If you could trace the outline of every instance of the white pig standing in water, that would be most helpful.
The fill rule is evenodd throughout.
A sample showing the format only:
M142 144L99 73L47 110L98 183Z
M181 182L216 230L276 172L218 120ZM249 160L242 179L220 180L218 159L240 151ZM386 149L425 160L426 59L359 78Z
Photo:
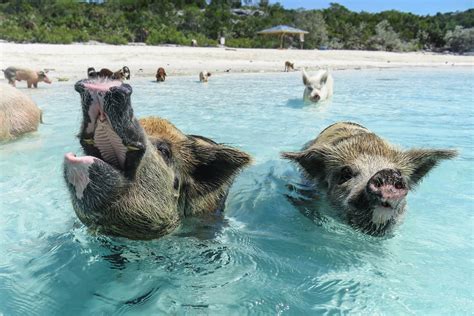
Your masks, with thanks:
M303 77L303 82L305 86L304 97L303 97L305 101L317 102L325 100L333 95L333 79L331 75L328 70L319 70L313 75L310 78L304 69L302 73Z
M402 219L406 206L406 197L409 191L415 187L428 172L442 160L454 158L457 154L455 150L439 149L417 149L403 150L390 144L359 124L348 122L339 122L328 127L320 133L316 139L311 141L299 152L285 152L282 156L295 162L300 166L309 179L317 182L319 188L326 192L330 203L351 226L367 234L375 236L381 236L392 230Z

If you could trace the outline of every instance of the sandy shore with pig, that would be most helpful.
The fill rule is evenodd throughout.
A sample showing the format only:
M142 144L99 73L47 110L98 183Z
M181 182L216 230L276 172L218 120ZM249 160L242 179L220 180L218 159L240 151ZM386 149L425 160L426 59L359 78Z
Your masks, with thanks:
M61 78L74 80L85 77L87 68L94 67L98 70L104 67L115 71L125 65L130 68L132 77L147 77L154 78L157 68L161 67L165 68L168 75L198 75L200 71L206 70L212 73L229 72L233 73L246 72L280 72L284 70L284 63L288 60L295 63L295 71L304 68L311 70L326 67L333 70L350 69L416 67L434 67L445 68L474 66L474 56L465 56L417 52L405 53L398 53L374 51L318 50L239 49L221 47L217 48L129 45L118 46L102 44L75 44L65 45L43 44L20 44L0 42L0 65L2 70L9 66L26 67L36 69L51 69L50 77L54 80Z

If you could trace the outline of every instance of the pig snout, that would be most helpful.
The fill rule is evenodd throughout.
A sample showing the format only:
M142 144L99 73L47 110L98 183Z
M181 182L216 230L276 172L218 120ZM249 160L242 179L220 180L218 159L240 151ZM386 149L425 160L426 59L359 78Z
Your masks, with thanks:
M368 182L366 188L368 194L374 197L378 197L381 201L394 200L399 200L405 197L408 193L407 184L398 170L390 169L384 169L377 172Z
M316 95L313 95L312 99L315 101L319 101L321 98L319 94L314 94Z

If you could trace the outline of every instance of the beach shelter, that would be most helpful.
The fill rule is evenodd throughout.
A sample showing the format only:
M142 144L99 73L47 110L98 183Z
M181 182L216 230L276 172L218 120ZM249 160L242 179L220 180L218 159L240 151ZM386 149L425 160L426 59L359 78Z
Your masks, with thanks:
M309 32L299 29L285 25L279 25L274 27L257 32L257 34L262 35L272 35L279 36L280 38L280 48L283 48L283 43L284 37L288 34L292 35L296 35L296 34L300 36L300 41L304 43L304 34L308 34Z

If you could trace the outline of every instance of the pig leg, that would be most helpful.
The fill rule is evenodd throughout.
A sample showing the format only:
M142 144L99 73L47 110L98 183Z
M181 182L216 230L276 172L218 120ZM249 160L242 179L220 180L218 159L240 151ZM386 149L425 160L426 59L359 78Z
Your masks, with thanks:
M28 80L27 83L27 87L30 88L32 87L32 82Z

